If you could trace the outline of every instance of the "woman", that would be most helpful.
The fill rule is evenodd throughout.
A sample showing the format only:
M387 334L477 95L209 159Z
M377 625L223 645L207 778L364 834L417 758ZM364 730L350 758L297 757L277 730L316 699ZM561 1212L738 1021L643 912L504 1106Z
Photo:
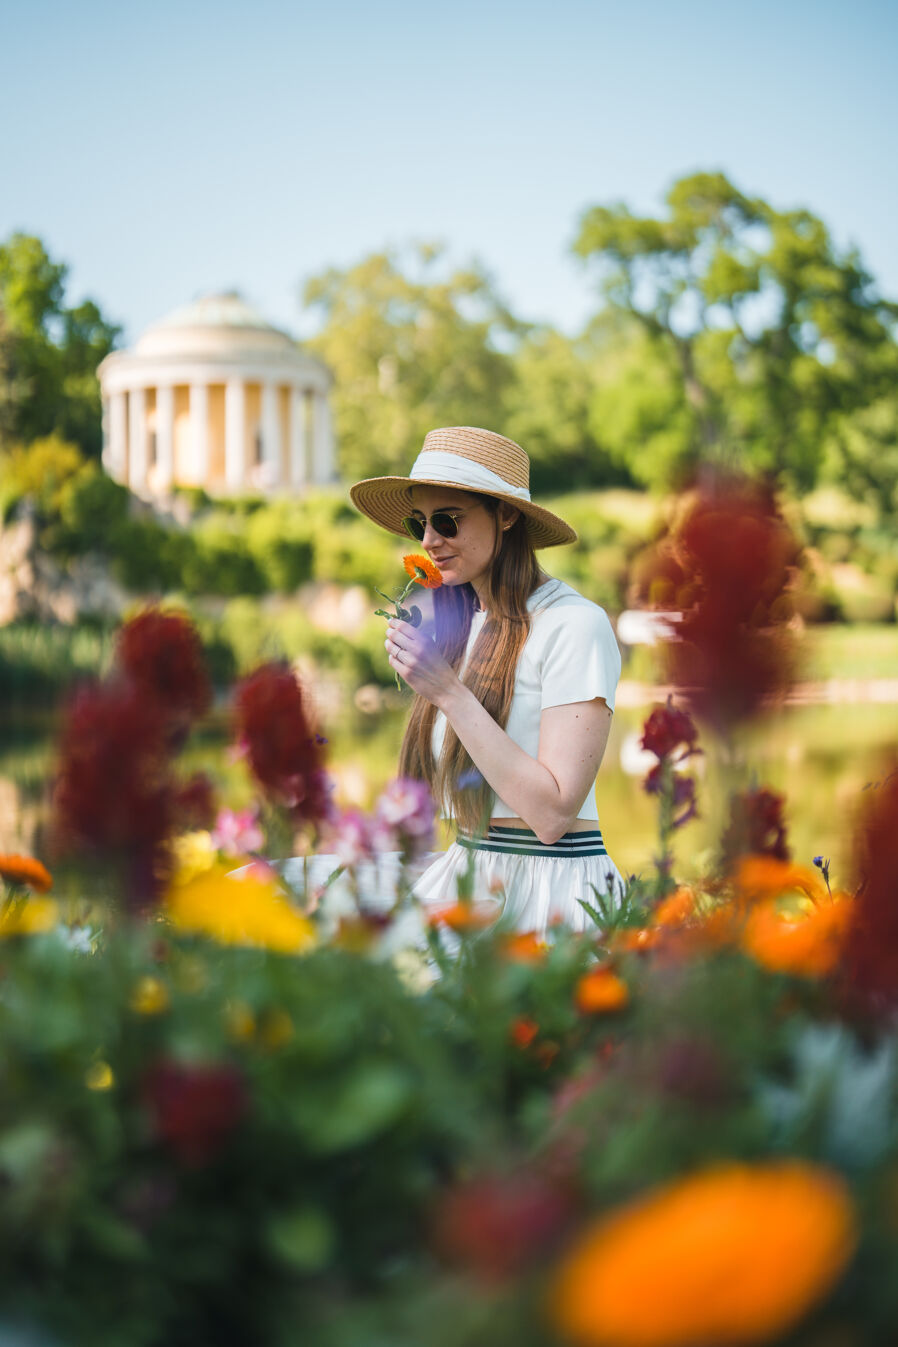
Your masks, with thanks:
M506 918L518 928L542 932L555 920L581 930L587 919L578 899L594 902L596 892L618 898L622 879L606 852L599 827L593 786L608 741L621 658L605 611L539 568L534 549L576 541L576 532L555 515L530 501L528 456L515 442L481 428L453 427L430 431L408 478L380 477L355 483L350 494L357 507L383 528L415 539L439 569L443 584L433 591L434 629L394 620L388 624L386 648L391 666L416 694L401 752L400 774L426 780L445 814L456 821L459 837L418 879L414 892L424 904L452 901L473 859L474 896L502 892Z

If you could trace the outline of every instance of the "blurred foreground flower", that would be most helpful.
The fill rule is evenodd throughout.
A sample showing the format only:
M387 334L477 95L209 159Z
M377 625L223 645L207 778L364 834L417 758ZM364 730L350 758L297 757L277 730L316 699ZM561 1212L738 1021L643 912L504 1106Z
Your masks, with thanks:
M167 718L177 726L186 726L207 711L211 703L211 687L205 665L201 641L194 625L184 615L151 607L123 625L118 636L116 654L119 667L144 697L155 700Z
M770 971L811 978L821 978L833 974L841 962L853 905L850 899L834 899L816 906L810 905L798 910L785 911L773 900L755 906L748 915L742 941L743 947L755 960Z
M264 834L259 824L257 810L247 809L236 811L229 809L221 809L216 816L213 830L211 835L212 845L218 850L229 856L244 856L260 851L264 844Z
M377 850L399 850L411 859L428 851L433 846L434 832L434 806L429 787L422 781L401 777L389 782L378 799L375 811L375 835L378 840Z
M307 713L302 689L292 669L285 663L270 663L262 666L238 684L235 694L235 730L238 743L244 746L254 776L271 802L287 809L294 824L306 823L317 826L332 813L326 774L323 769L322 738L316 733Z
M658 763L648 772L642 787L649 794L659 796L658 843L656 896L661 897L671 885L671 872L674 860L671 843L673 832L698 815L694 779L682 774L681 769L684 762L701 750L696 747L697 729L689 714L673 705L672 698L668 697L666 705L655 707L644 723L641 747L658 758Z
M786 592L799 557L799 547L779 511L771 488L742 477L717 475L704 481L688 501L685 515L645 568L641 586L651 602L678 615L671 640L665 644L669 676L692 711L724 733L756 713L767 700L785 691L794 675L794 650L786 625L793 612Z
M58 904L52 899L43 896L9 903L0 913L0 940L21 935L39 935L56 928L60 914Z
M52 886L51 874L41 862L32 857L18 854L0 854L0 881L9 886L23 887L39 893L47 892Z
M174 825L177 810L175 783L170 773L165 719L156 702L146 699L137 687L125 681L83 687L75 696L64 719L59 746L59 764L54 794L54 838L62 851L98 853L123 865L126 871L126 898L132 907L143 909L155 898L165 842Z
M712 1347L769 1342L790 1331L837 1283L852 1256L857 1240L857 1222L851 1194L836 1173L796 1160L752 1165L723 1165L679 1179L600 1219L580 1237L561 1267L551 1299L551 1318L566 1340L584 1347Z
M558 1238L570 1215L570 1198L536 1172L481 1175L461 1183L445 1194L436 1215L434 1236L437 1249L445 1260L461 1267L488 1283L499 1282L521 1271Z
M576 985L574 997L577 1008L584 1014L602 1014L613 1013L626 1007L630 1001L629 991L625 982L609 967L598 967L582 975Z
M736 856L748 854L766 855L786 863L790 856L783 813L785 797L762 786L731 795L730 801L730 818L721 840L724 865L729 864Z
M173 924L184 933L206 936L224 945L259 947L283 954L300 954L311 948L315 942L314 926L290 906L273 872L258 866L252 866L242 875L230 875L224 866L216 865L183 884L171 886L166 897L166 909Z
M144 1106L149 1114L156 1137L170 1148L184 1165L195 1168L213 1160L246 1112L249 1100L243 1076L234 1066L221 1063L190 1064L164 1060L151 1067L144 1078L142 1094Z
M854 917L848 939L846 953L847 980L853 996L870 1008L888 1010L898 1004L898 764L894 764L881 782L867 792L864 809L858 821L855 839L855 867L858 878L858 891L853 907Z

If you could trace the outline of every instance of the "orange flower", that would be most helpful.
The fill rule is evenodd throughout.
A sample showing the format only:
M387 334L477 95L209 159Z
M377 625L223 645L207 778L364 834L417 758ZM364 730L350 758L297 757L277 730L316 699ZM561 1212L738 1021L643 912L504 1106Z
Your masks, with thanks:
M539 1032L539 1027L536 1021L526 1017L518 1017L512 1023L510 1030L510 1038L515 1045L522 1049L528 1048Z
M630 999L627 985L609 967L597 967L583 975L577 982L575 990L575 1002L581 1013L611 1013L626 1007Z
M552 1293L551 1316L566 1340L581 1347L718 1347L766 1343L787 1334L830 1290L842 1275L857 1243L857 1223L851 1196L842 1179L828 1170L797 1160L754 1165L728 1164L689 1175L615 1211L586 1230L563 1263Z
M428 589L434 589L442 586L442 575L434 563L425 554L408 554L403 557L404 568L411 579Z
M37 892L44 893L52 887L52 877L42 863L32 857L15 854L0 854L0 878L9 884L16 884L26 886Z
M654 929L626 927L610 934L602 943L616 952L647 952L658 944L660 937L660 933Z
M826 977L834 971L839 961L851 919L852 907L849 899L828 902L801 912L782 912L774 901L767 901L755 907L748 918L743 935L743 948L761 965L771 971L812 978Z
M547 944L533 931L517 933L512 933L503 937L500 947L505 957L511 961L530 964L535 964L541 962L545 959L548 949Z
M457 933L471 932L485 928L494 922L502 909L499 904L489 902L477 903L459 902L432 908L428 914L428 922L432 925L445 925Z
M655 926L678 926L695 915L695 896L693 890L688 887L680 887L658 904L652 915L652 921Z
M747 901L763 900L782 896L791 892L801 892L815 903L825 903L829 901L829 894L821 878L812 871L800 866L764 855L748 855L740 858L735 867L733 877L738 896Z

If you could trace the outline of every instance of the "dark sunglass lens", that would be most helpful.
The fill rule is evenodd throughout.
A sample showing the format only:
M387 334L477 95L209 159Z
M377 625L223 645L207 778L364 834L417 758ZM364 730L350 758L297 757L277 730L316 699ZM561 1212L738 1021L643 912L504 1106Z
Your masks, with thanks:
M422 541L424 537L426 529L426 525L424 521L414 517L405 517L401 522L411 537L418 541Z
M441 512L437 512L431 518L431 523L436 532L445 538L452 538L456 536L458 531L458 526L456 518L450 514Z

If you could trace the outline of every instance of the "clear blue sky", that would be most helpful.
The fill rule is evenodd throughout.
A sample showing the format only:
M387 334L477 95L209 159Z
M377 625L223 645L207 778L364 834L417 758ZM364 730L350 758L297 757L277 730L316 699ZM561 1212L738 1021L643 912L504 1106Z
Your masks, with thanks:
M480 257L517 313L575 330L593 305L588 280L567 253L580 212L590 204L623 200L635 211L657 211L672 179L697 169L722 170L742 189L782 208L804 206L823 216L840 247L856 243L884 293L898 299L898 79L898 5L889 0L762 0L741 8L709 0L455 0L454 4L272 0L158 0L151 5L62 0L13 0L4 20L0 118L5 129L0 182L0 239L16 228L40 234L55 257L71 264L70 297L91 294L131 338L153 319L205 290L237 287L277 322L300 334L311 329L297 298L303 278L331 265L346 266L371 250L413 239L444 240L458 262Z

